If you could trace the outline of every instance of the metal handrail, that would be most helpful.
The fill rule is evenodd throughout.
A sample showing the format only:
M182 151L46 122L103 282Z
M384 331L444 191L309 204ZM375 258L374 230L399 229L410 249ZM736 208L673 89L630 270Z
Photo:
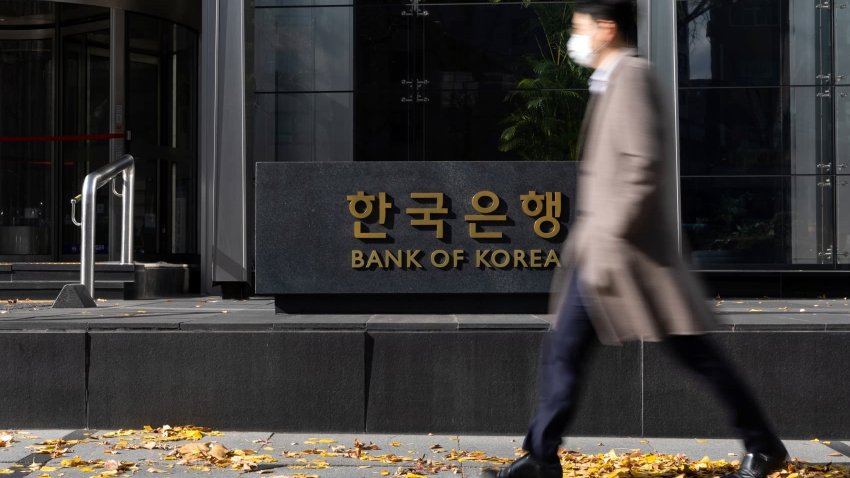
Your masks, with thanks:
M81 277L80 282L86 289L90 297L94 299L94 263L96 192L99 188L112 181L112 193L122 198L121 259L121 264L133 264L133 210L135 169L133 155L126 154L118 160L108 164L88 174L84 180L82 193L71 200L72 206L72 222L82 228L81 241ZM114 182L121 173L123 181L123 193L118 193L114 186ZM82 197L82 222L76 222L76 205Z

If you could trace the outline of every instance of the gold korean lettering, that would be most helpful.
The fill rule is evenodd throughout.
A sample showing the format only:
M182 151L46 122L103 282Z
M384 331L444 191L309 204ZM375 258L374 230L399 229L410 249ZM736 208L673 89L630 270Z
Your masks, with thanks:
M562 209L561 192L548 192L541 194L530 190L528 194L520 196L523 212L528 216L532 218L537 218L534 223L534 231L540 238L550 239L558 235L560 231L561 225L559 220ZM548 230L543 230L545 224L549 225Z
M363 191L359 191L355 194L346 196L347 201L350 214L358 220L354 224L354 237L361 239L383 239L387 237L387 232L369 232L362 221L368 219L372 216L375 209L375 202L377 198L378 219L377 223L385 226L387 217L387 211L391 210L393 204L388 199L385 192L380 192L377 196L373 195L368 195Z
M412 192L409 197L416 200L427 200L435 202L432 207L416 207L406 208L406 213L412 216L416 215L422 217L411 219L411 225L416 226L422 226L435 227L436 231L436 236L439 240L444 238L444 219L437 219L432 216L439 215L446 215L450 212L445 206L445 198L444 193L436 192Z
M503 222L507 220L507 215L492 214L499 208L500 202L498 195L491 191L479 191L474 195L471 202L473 207L479 214L471 214L465 215L465 219L469 224L469 234L471 238L480 239L500 239L504 236L502 232L494 231L487 232L479 229L479 222ZM489 201L489 205L485 204L485 200Z

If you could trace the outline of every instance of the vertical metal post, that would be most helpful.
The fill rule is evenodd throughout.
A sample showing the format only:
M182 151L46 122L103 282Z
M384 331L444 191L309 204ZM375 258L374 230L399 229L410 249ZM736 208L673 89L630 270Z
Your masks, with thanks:
M202 13L203 24L200 34L200 75L199 80L200 92L198 105L199 119L198 141L200 178L199 183L199 251L201 256L200 279L202 293L217 293L213 286L214 276L214 252L216 212L214 202L217 192L217 170L216 159L219 155L217 140L219 109L217 102L219 86L218 72L219 68L220 33L219 22L219 0L203 0Z
M221 1L218 29L219 36L218 70L213 73L217 76L217 90L214 97L217 104L215 133L212 139L215 143L215 173L216 193L211 202L214 207L214 234L212 238L213 256L212 281L217 282L247 282L249 278L247 232L247 177L248 171L246 154L245 55L245 0Z
M110 8L110 105L111 119L110 124L111 132L125 134L125 61L126 57L125 10L118 8ZM119 226L119 201L117 197L110 196L109 201L109 246L109 257L111 261L123 260L123 255L119 257L118 244L122 232ZM109 161L113 162L121 159L125 151L125 138L111 139Z
M669 188L665 197L676 198L668 208L667 214L671 215L670 220L677 226L679 247L681 252L683 244L681 217L680 166L679 149L679 134L677 32L677 13L678 2L674 0L646 0L647 15L648 55L655 69L660 85L665 118L661 124L670 125L666 134L665 155L669 162L666 166L668 176L671 180L667 181L665 187Z
M133 264L133 213L134 191L135 167L133 163L122 172L123 183L121 239L122 240L121 255L121 264Z
M94 298L94 262L95 210L97 183L100 176L96 174L88 174L84 181L82 195L82 215L81 248L81 277L80 282L86 289L90 297Z

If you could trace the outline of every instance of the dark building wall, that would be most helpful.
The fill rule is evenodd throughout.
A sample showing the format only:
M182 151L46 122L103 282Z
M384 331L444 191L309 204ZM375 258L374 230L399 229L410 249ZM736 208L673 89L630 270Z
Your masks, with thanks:
M453 161L548 160L574 159L576 139L585 104L588 72L568 62L565 47L572 2L551 2L524 7L521 2L430 2L414 7L411 2L275 0L258 0L255 5L255 157L257 161L363 161L448 160Z

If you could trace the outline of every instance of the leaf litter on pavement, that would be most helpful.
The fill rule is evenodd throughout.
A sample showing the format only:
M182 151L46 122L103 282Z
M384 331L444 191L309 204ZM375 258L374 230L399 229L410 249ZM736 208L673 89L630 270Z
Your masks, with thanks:
M146 426L139 430L123 429L79 440L46 440L28 447L59 460L43 464L33 462L30 466L16 465L0 469L0 475L16 474L16 469L40 478L62 478L64 469L74 469L83 473L91 473L90 478L113 478L154 474L169 474L180 468L202 471L225 469L269 475L278 471L286 472L267 478L321 478L321 470L332 468L327 458L351 459L351 463L344 466L366 469L375 468L374 475L408 478L420 478L445 472L471 477L481 468L497 469L510 463L525 452L517 448L513 457L499 457L484 452L448 449L435 442L421 457L411 450L404 454L392 453L371 442L365 443L356 438L350 447L329 438L308 438L303 444L311 447L298 450L284 450L274 454L248 449L229 449L215 439L225 434L208 428L193 426L173 427L166 425L158 428ZM695 461L683 455L644 452L639 450L590 454L561 449L559 454L565 478L715 478L734 472L738 468L739 461L711 460L707 456ZM795 460L787 463L784 469L772 474L769 478L850 478L850 467L845 464L816 464ZM75 444L93 443L104 446L103 452L111 455L120 454L122 450L150 450L151 457L132 462L110 459L86 460L78 456L67 457ZM13 446L17 442L14 431L0 431L0 448ZM268 440L254 440L265 451L274 451ZM464 470L464 463L476 464L473 475ZM401 443L390 442L390 449L399 448ZM279 459L290 459L282 464ZM388 468L397 468L392 473Z

